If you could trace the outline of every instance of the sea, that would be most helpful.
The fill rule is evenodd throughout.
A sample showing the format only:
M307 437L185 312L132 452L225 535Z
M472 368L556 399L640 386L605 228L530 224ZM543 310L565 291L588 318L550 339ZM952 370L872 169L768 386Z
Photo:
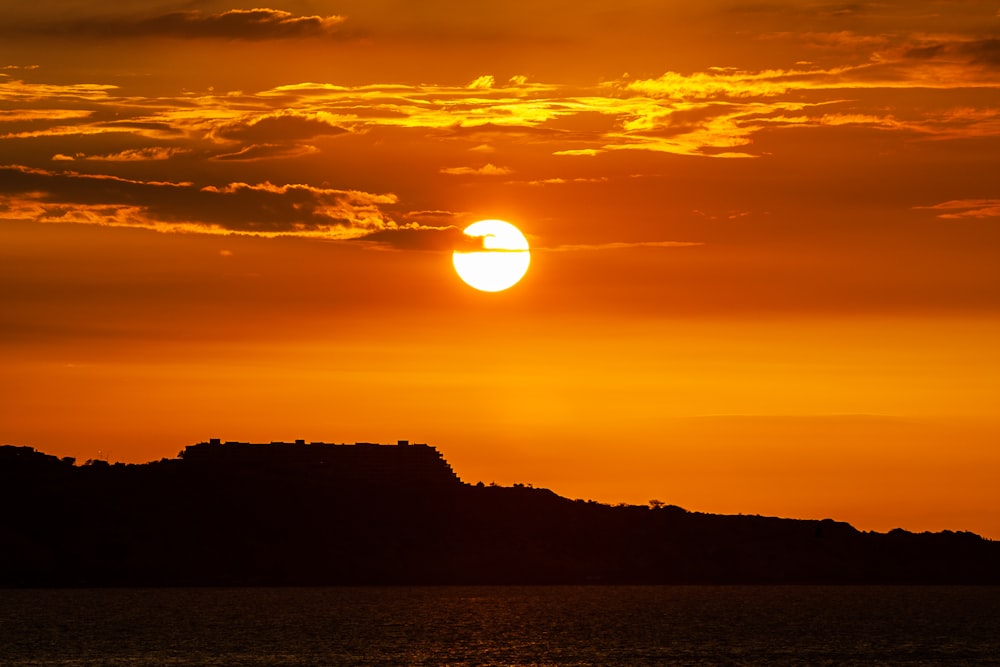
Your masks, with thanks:
M134 666L441 666L849 665L1000 665L1000 587L827 586L497 586L483 587L184 588L156 589L0 589L0 663L3 667Z

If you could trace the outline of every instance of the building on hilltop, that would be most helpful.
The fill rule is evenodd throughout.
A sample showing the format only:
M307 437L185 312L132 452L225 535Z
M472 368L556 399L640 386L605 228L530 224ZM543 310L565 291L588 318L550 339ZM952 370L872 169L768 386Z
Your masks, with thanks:
M378 483L406 484L417 483L452 484L461 482L450 466L437 449L424 443L411 443L407 440L399 440L395 445L361 442L350 444L307 442L301 439L290 442L273 441L269 443L225 442L218 438L213 438L208 441L188 446L180 455L186 465L212 466L221 465L231 468L241 468L265 466L269 468L305 468L321 470L334 474L339 473Z

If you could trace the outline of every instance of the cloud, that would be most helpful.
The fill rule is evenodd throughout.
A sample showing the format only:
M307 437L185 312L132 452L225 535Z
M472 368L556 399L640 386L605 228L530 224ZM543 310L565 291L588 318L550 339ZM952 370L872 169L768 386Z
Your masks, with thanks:
M730 210L718 213L708 213L698 209L692 210L692 214L710 220L734 220L752 215L750 211L742 210Z
M603 151L642 150L693 156L724 158L754 158L754 153L734 149L752 145L752 136L764 127L777 123L777 119L761 120L760 115L765 112L772 113L789 107L779 102L763 105L758 103L746 105L708 102L697 104L666 105L647 99L642 101L646 108L636 105L636 112L622 123L621 130L607 134L601 147ZM804 105L796 104L789 108L799 109Z
M447 226L451 227L460 214L451 211L441 210L422 210L407 212L404 217L409 220L414 221L422 225L427 225L441 227Z
M0 96L22 107L51 105L51 109L34 108L32 124L4 138L69 137L112 133L136 135L221 162L248 162L308 155L323 149L312 139L387 130L432 132L437 138L467 144L467 149L482 153L502 144L542 145L553 155L576 157L626 150L724 158L755 157L754 138L761 131L814 127L865 127L934 139L1000 135L1000 120L994 108L874 107L856 98L867 89L949 90L949 86L1000 87L1000 81L983 74L983 66L958 65L942 57L909 58L901 48L881 53L878 61L852 66L751 71L720 67L688 74L669 72L651 79L624 78L587 88L532 83L515 76L516 87L377 84L350 87L319 83L290 84L255 93L187 95L145 108L126 97L111 98L112 85L49 86L0 80ZM452 176L497 176L511 173L509 168L489 163L481 166L451 166L439 171ZM963 46L989 55L990 43L986 40ZM125 147L120 155L141 158L143 147ZM84 146L62 145L60 155L72 156Z
M440 169L441 173L452 175L476 175L491 176L504 175L512 173L511 169L494 165L490 162L480 167L454 167Z
M119 89L116 85L86 83L68 84L58 84L35 82L30 82L2 77L0 81L0 100L16 104L29 104L44 100L54 99L64 104L71 102L87 101L92 102L107 101L110 92Z
M823 52L839 51L848 57L878 48L885 48L891 44L890 38L883 34L866 34L848 30L828 32L773 32L760 34L757 39L766 41L781 40L789 40L802 43L812 50ZM795 64L812 64L808 61L800 61Z
M488 236L470 236L463 233L462 225L446 224L425 224L421 222L412 222L392 228L376 231L356 240L377 249L414 250L437 252L480 252L488 249L484 245ZM429 222L447 222L455 219L456 214L448 212L420 212L416 214L410 213L407 217L420 216L426 218L441 217L439 221L431 220ZM507 250L490 248L488 252L523 252L523 250Z
M960 52L971 57L972 62L978 64L983 64L993 67L1000 67L1000 38L990 38L992 39L979 40L966 43L959 48Z
M337 15L321 16L297 16L286 11L263 8L235 9L218 13L207 13L199 11L184 11L167 13L143 18L92 18L73 21L53 21L33 26L11 26L2 32L9 34L16 32L105 39L163 37L190 39L199 38L216 38L240 40L288 39L336 35L345 18Z
M746 71L718 68L690 75L667 73L655 79L634 80L628 78L585 89L526 83L515 92L483 84L474 89L439 86L368 86L352 88L315 84L284 86L263 94L282 96L285 107L321 108L335 119L336 125L360 134L378 127L434 130L443 138L471 143L470 149L505 142L547 144L560 156L590 156L616 150L638 150L726 158L755 156L749 149L754 135L764 129L845 124L867 122L881 129L899 129L902 125L888 115L855 114L827 115L815 111L838 100L822 94L803 102L801 92L869 86L848 81L852 68L829 69ZM499 175L504 168L491 163L480 167L447 167L441 172L450 175ZM354 110L362 106L380 110L377 116L356 117ZM794 103L786 97L796 95Z
M943 219L964 219L968 218L979 219L1000 217L1000 199L964 199L960 200L952 200L929 206L913 207L919 210L943 211L936 216Z
M458 247L462 246L466 237L458 227L449 226L439 227L414 225L376 231L356 240L377 249L410 250L437 252L452 252Z
M977 40L965 40L959 39L940 41L932 41L918 44L905 50L903 54L905 58L920 60L952 59L958 57L972 64L985 65L989 67L1000 67L1000 38L990 38Z
M809 40L831 50L818 55L825 64L754 70L719 67L685 73L669 71L649 78L624 77L591 85L529 82L524 76L464 78L450 85L381 83L351 86L305 81L253 92L186 91L175 96L137 97L114 85L22 82L0 73L0 154L37 166L83 159L111 162L161 162L167 175L182 154L192 166L210 161L220 183L250 178L243 173L227 177L226 166L315 155L329 149L334 137L350 138L352 146L400 146L428 140L448 142L448 162L422 168L448 177L500 177L514 172L498 162L496 155L548 154L572 159L625 151L721 158L756 158L783 142L760 140L761 136L816 127L844 133L871 130L912 139L943 140L1000 136L1000 114L987 96L953 91L1000 88L996 67L998 40L904 34L873 37L853 32L810 33ZM175 24L220 33L223 15L235 24L300 25L299 17L274 10L173 14ZM531 173L532 185L557 185L560 172ZM831 51L847 60L831 64ZM876 106L871 100L891 89ZM46 75L42 72L22 75L30 79ZM462 166L461 153L474 162ZM917 90L924 102L913 105Z
M573 178L554 177L550 178L522 181L508 181L509 184L522 184L532 186L561 185L569 184L592 183L604 183L609 181L609 177L577 177Z
M266 236L294 235L341 239L355 238L398 226L382 208L397 203L396 195L316 187L303 184L276 185L268 182L253 184L234 182L227 185L198 187L190 182L143 181L112 176L84 174L69 171L59 172L12 165L0 167L0 203L8 217L27 219L152 228L162 231L191 231L207 233L239 233Z
M594 156L603 152L597 149L587 148L585 149L570 149L555 151L554 150L553 155L568 156Z
M192 153L188 149L173 147L156 146L122 150L116 153L88 155L81 152L70 154L57 153L51 157L51 161L76 161L80 160L114 162L140 162L168 160L178 155L186 155Z
M931 108L916 110L909 106L874 107L856 98L868 91L903 90L940 91L940 95L963 88L1000 88L1000 81L987 65L997 56L999 40L955 41L908 40L872 54L862 64L751 71L733 68L715 68L691 73L667 72L655 78L639 79L624 78L602 84L611 91L609 98L619 97L617 115L622 119L619 131L605 133L603 143L584 151L641 150L719 157L754 157L751 147L755 136L763 130L814 127L859 127L899 132L930 139L944 139L1000 135L1000 120L992 109L941 110ZM832 42L879 45L878 39L869 43L857 36L837 33L828 36ZM615 113L610 104L606 113Z
M93 112L86 110L64 109L0 109L0 123L16 123L46 121L59 121L88 118Z
M495 84L495 78L491 75L483 75L468 84L467 88L475 90L489 89L493 88Z
M667 72L656 78L635 80L608 84L612 86L621 87L625 92L636 93L656 98L669 98L678 100L699 99L770 97L784 94L801 83L802 79L810 75L806 72L768 70L756 72L718 68L709 71L686 74L675 72Z
M341 134L348 131L336 125L335 117L325 112L306 113L284 110L271 113L246 116L220 124L212 130L211 137L262 144L286 142L309 139L319 136Z
M248 162L275 159L282 159L293 158L318 153L320 149L311 145L294 145L256 144L254 145L246 146L235 152L214 155L210 159L216 161L244 161Z
M87 156L83 159L101 161L124 162L157 161L170 159L177 155L186 154L191 152L185 149L172 147L164 147L158 146L133 149L127 149L116 153L104 155L95 155ZM57 159L54 155L53 160Z
M862 413L800 414L710 414L671 418L677 421L697 422L742 423L748 424L772 422L780 422L804 425L817 424L838 425L861 424L905 425L918 423L910 417L888 414Z
M565 133L549 128L540 127L543 123L587 111L593 112L592 101L569 98L562 87L549 84L518 84L511 87L471 88L464 86L384 84L350 87L313 83L278 86L259 94L258 99L270 99L286 108L317 108L336 116L339 124L350 129L372 125L409 128L437 129L457 134L484 133L478 143L487 142L486 132L536 132L540 135Z
M689 73L667 72L658 77L649 79L628 79L606 82L604 86L628 94L680 101L721 100L736 100L772 98L805 91L930 88L943 90L970 87L1000 88L1000 84L995 75L970 66L973 62L990 64L1000 58L1000 40L942 42L912 41L874 53L864 63L823 68L793 69L775 69L752 71L729 68L710 68L706 71ZM957 54L963 55L959 62L947 56Z
M628 249L635 248L668 248L701 246L704 243L699 242L665 241L649 241L647 242L612 242L597 244L566 244L549 247L535 248L538 250L545 250L551 252L599 251Z

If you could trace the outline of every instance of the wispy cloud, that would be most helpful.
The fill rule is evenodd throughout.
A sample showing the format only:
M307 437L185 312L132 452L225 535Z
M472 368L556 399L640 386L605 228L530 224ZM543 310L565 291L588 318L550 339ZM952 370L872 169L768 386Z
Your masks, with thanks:
M87 118L91 115L92 111L77 109L0 109L0 123L28 123L42 121L62 121Z
M26 104L44 101L48 102L61 101L69 102L76 101L108 101L110 92L118 89L117 85L87 83L67 84L59 84L40 82L33 82L10 78L6 76L0 76L0 100L13 103Z
M116 162L138 162L168 160L176 156L188 154L190 151L181 148L163 147L147 147L145 148L127 149L116 153L88 155L80 154L69 156L60 154L54 155L52 159L58 161L85 160Z
M559 177L554 177L550 178L522 181L508 181L509 184L521 184L531 186L566 185L569 184L582 184L605 183L611 180L607 177L575 177L571 178Z
M566 244L548 247L541 247L535 249L553 252L600 251L619 250L635 248L676 248L700 246L704 244L700 242L676 241L643 241L639 242L613 242L593 244Z
M103 39L165 37L188 39L213 38L248 40L285 39L335 35L346 18L338 15L318 16L298 16L286 11L266 8L237 9L216 13L208 13L196 10L173 12L141 17L90 18L71 20L52 19L44 22L27 25L10 24L1 34L36 34L66 37Z
M488 163L479 167L452 167L440 169L441 173L452 175L466 175L493 176L506 175L513 172L510 168L495 165Z
M568 149L553 151L553 155L566 156L588 156L588 157L597 155L603 151L595 148L583 148L581 149Z
M961 199L952 200L929 206L914 207L919 210L926 210L939 211L937 217L944 219L966 219L970 218L977 219L1000 217L1000 199Z
M309 144L296 145L274 144L255 144L244 146L233 152L226 152L213 155L208 159L215 161L238 161L252 162L266 160L295 158L320 152L318 148Z

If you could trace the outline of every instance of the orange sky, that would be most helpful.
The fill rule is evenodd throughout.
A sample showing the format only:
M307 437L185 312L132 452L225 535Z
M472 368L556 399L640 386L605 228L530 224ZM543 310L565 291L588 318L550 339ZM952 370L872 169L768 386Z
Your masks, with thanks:
M531 483L570 497L634 503L657 499L699 511L841 519L862 529L969 530L1000 539L1000 216L1000 6L996 1L663 3L656 0L492 2L374 0L259 2L155 2L129 8L83 0L54 0L0 8L0 441L61 455L138 462L174 456L185 446L214 436L229 440L418 441L436 445L466 482ZM449 257L463 227L485 217L518 224L533 246L531 267L522 283L498 295L478 292L458 281Z

